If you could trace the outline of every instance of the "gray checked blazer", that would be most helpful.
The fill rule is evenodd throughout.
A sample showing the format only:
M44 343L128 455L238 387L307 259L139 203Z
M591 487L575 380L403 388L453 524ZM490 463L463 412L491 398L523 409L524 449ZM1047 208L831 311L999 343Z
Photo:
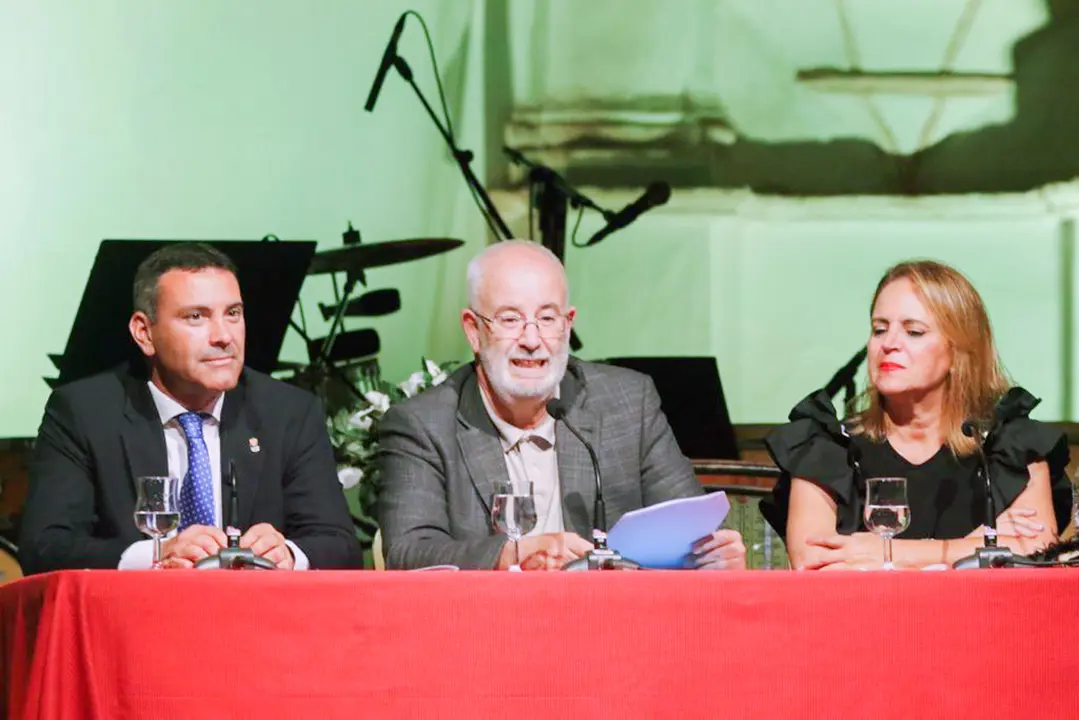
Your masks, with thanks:
M489 513L493 483L509 479L500 440L482 402L474 364L457 369L444 383L391 408L380 422L379 463L382 485L378 509L387 568L402 570L449 563L464 569L493 569L506 538L492 529ZM650 377L630 370L571 359L559 392L569 408L566 417L595 448L601 465L608 526L612 526L625 512L660 502L704 493L682 453L660 408L660 400ZM594 497L593 471L586 448L559 422L555 440L566 529L590 540Z

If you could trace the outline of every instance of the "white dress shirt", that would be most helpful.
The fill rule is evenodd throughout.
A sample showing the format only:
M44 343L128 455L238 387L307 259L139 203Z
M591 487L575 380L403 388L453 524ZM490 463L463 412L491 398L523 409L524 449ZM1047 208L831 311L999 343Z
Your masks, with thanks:
M147 382L149 389L162 424L167 454L168 475L179 478L177 490L178 497L188 469L188 445L186 436L177 418L188 410L155 386L152 382ZM224 397L223 393L215 403L209 415L203 417L203 436L209 455L214 499L215 525L223 529L220 433L220 421ZM153 539L135 542L125 550L121 557L118 569L148 569L152 566ZM306 570L309 566L308 559L301 549L290 541L286 541L294 556L294 570ZM178 531L168 533L164 538L173 537Z

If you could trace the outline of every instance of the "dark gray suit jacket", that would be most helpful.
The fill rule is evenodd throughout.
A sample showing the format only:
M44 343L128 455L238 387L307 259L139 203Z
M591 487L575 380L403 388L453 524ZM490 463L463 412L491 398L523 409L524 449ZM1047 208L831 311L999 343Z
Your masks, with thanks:
M493 483L509 478L498 434L484 408L473 364L460 368L441 385L393 407L380 421L379 462L382 486L378 511L387 568L414 568L442 564L481 569L494 568L506 537L493 531L489 515ZM704 493L660 409L660 401L651 379L635 371L571 359L559 392L569 408L566 417L594 447L600 460L608 527L628 511L675 498L699 495ZM593 470L586 448L560 423L556 425L556 445L565 528L591 540L594 487Z

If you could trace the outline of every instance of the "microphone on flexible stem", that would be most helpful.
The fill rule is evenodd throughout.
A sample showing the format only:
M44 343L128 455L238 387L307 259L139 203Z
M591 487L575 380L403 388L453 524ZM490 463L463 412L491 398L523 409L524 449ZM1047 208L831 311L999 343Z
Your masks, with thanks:
M855 443L852 435L845 424L840 424L840 431L846 441L847 463L852 472L855 487L857 488L862 480L861 459L861 450Z
M639 569L639 564L623 557L617 552L607 547L607 530L605 506L603 495L600 465L594 449L574 425L566 420L567 406L561 399L556 398L547 402L547 412L556 421L561 421L565 426L585 447L590 457L594 471L595 499L593 511L593 528L592 539L594 548L586 555L565 565L562 569L571 571L584 570L622 570Z
M229 489L227 522L223 522L228 539L228 546L222 549L215 555L204 558L195 564L196 569L276 569L276 565L268 559L255 555L251 549L239 548L240 531L235 525L238 521L238 493L236 487L235 461L230 459L227 482L222 489ZM223 501L222 508L226 507Z
M978 438L978 449L979 461L978 474L984 483L985 501L984 536L984 545L972 554L960 559L953 564L954 569L967 569L1001 567L1013 566L1014 554L1008 547L999 547L997 541L996 518L988 460L984 450L992 433L981 428L976 421L968 420L962 424L961 429L966 437Z
M590 238L585 246L591 246L599 242L614 232L627 226L650 209L665 204L671 197L671 186L665 182L654 182L648 186L644 193L636 200L619 211L612 213L603 213L607 221L607 225Z
M402 14L395 25L389 41L386 47L379 67L375 77L365 105L365 110L369 112L373 111L386 77L397 56L397 46L404 28L408 13Z
M228 539L228 548L239 548L239 541L241 534L238 528L238 518L239 514L238 503L238 494L236 484L236 477L235 464L234 460L230 459L229 464L229 504L228 521L226 525L226 532Z

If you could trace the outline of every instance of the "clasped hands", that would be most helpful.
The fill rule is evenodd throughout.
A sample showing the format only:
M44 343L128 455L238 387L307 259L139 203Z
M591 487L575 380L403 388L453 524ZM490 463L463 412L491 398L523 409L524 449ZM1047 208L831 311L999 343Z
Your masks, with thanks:
M584 556L593 549L593 545L573 532L559 532L524 537L518 542L522 570L560 570L565 564ZM716 531L696 542L688 564L696 569L718 570L723 569L744 569L746 550L738 531L724 529ZM498 569L506 569L512 560L513 552L512 543L507 543L499 562Z
M228 547L228 538L222 530L216 527L201 525L192 525L185 529L174 537L164 541L161 550L162 566L167 569L179 569L192 568L202 559L215 555L222 549ZM241 537L239 543L241 548L250 549L256 556L265 557L276 565L279 569L292 570L294 566L294 556L285 541L284 536L268 523L260 523L249 528Z

